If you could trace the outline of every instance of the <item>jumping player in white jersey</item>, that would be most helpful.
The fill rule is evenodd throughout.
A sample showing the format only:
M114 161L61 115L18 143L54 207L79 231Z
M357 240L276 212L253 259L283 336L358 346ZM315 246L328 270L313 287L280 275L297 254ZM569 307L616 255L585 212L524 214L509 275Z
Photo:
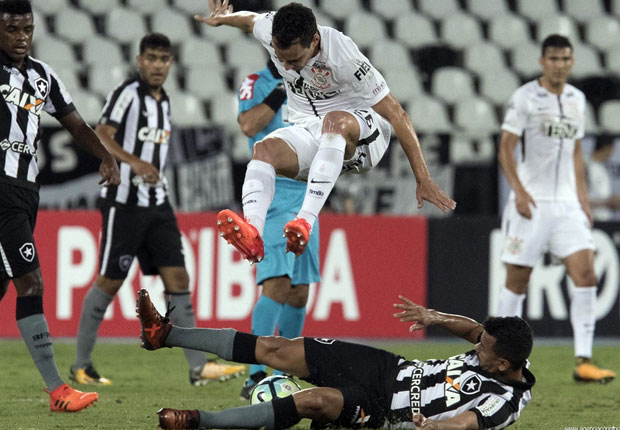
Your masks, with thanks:
M352 40L335 29L317 25L312 10L298 3L292 3L283 7L276 13L233 12L228 0L209 0L210 16L198 16L194 19L212 26L229 25L253 34L269 53L286 85L290 121L293 125L273 132L255 144L242 189L242 202L245 220L228 209L217 214L220 234L231 243L252 263L263 259L262 235L267 211L273 198L276 175L308 182L305 198L297 219L288 222L284 229L287 236L287 250L299 255L303 253L314 223L341 172L362 173L377 165L389 145L392 126L409 161L417 182L416 197L420 208L426 199L445 212L457 206L431 179L415 132L407 114L391 93L382 75L374 68Z
M500 316L521 315L532 269L543 252L547 249L561 259L576 287L571 300L570 317L573 328L576 360L574 378L579 381L593 381L606 382L616 377L614 372L596 367L591 362L596 310L596 278L593 265L594 247L591 231L592 218L588 198L581 147L585 124L585 95L579 90L566 82L574 62L572 45L566 37L552 34L543 41L540 61L543 76L520 87L511 98L503 124L498 159L512 190L503 215L502 228L507 242L501 256L507 267L506 286L500 294L498 312ZM514 152L518 145L517 160Z

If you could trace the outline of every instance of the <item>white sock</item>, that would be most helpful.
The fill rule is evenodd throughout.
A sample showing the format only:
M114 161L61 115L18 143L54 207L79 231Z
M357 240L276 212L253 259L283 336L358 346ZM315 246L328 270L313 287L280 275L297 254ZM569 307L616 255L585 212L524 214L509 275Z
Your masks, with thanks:
M267 211L273 199L275 188L275 169L269 164L265 162L257 160L251 160L248 164L242 190L242 203L244 215L247 221L256 227L262 237Z
M312 226L325 203L341 172L344 159L344 154L346 142L345 138L341 135L332 133L325 133L321 135L319 148L313 160L309 171L307 189L303 204L298 216L306 220Z
M574 289L570 307L570 318L573 329L575 357L580 357L591 358L594 332L596 320L596 296L597 286L590 287L577 287Z
M517 294L505 287L504 287L500 293L497 309L497 316L503 317L512 316L516 316L521 317L523 309L523 304L526 294Z

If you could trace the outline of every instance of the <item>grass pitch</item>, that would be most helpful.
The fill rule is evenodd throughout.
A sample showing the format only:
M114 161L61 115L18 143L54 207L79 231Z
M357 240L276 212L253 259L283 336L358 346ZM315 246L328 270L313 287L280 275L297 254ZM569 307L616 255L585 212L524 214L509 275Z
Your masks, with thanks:
M102 374L113 380L114 386L96 387L101 397L95 405L79 413L71 414L49 412L49 398L43 391L43 383L21 340L0 340L2 375L0 379L0 429L152 429L157 428L156 411L162 407L213 410L244 405L238 396L244 378L221 383L211 383L204 387L194 387L189 384L187 366L181 349L167 349L150 352L140 349L137 344L99 343L94 350L95 365ZM561 346L535 344L531 369L537 378L532 401L512 429L549 429L568 430L584 428L620 428L620 380L606 385L574 383L572 379L572 346L566 343ZM411 358L444 358L467 350L471 346L464 342L439 342L425 341L408 343L376 343L376 345ZM620 343L613 346L600 346L595 348L595 357L597 362L618 372L620 368ZM57 341L55 345L56 359L62 376L68 379L68 370L75 353L75 344ZM303 420L296 428L309 429L309 420ZM83 391L89 387L75 386Z

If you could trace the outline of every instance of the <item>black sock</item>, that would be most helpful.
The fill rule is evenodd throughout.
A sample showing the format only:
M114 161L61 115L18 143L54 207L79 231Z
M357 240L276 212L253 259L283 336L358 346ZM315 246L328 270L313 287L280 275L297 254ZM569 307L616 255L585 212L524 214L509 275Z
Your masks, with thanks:
M234 339L232 355L232 361L242 363L259 364L256 360L255 352L258 336L252 334L241 332L237 332Z
M300 418L296 408L293 395L282 398L277 398L272 401L274 412L274 429L284 429L292 426L300 421Z

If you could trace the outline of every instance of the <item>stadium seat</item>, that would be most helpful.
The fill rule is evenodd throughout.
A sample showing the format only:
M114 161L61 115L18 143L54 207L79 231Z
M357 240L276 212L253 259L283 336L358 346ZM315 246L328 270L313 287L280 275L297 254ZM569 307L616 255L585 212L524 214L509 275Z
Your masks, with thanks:
M484 20L490 20L492 17L504 15L509 12L505 0L496 0L492 1L486 0L467 0L467 9L471 14L475 15Z
M140 12L146 14L153 14L159 11L165 10L167 7L167 0L150 0L146 1L142 0L126 0L127 6Z
M145 21L143 17L139 12L125 8L115 8L109 13L105 19L105 32L108 36L113 38L122 43L134 44L142 38L147 33L147 29Z
M586 21L596 17L600 17L606 14L601 0L563 0L563 6L564 12L579 21Z
M173 0L173 5L177 8L186 13L192 16L196 14L203 15L208 13L208 4L203 0Z
M360 48L366 48L377 42L387 38L387 33L384 21L378 17L372 14L363 12L353 14L344 20L344 33L353 39ZM339 2L330 2L334 4Z
M454 133L450 141L449 154L450 164L465 165L485 164L494 162L495 156L495 145L490 137L475 139L465 134L459 133Z
M444 0L440 1L434 0L419 0L418 3L419 10L424 13L437 20L440 20L449 15L459 12L460 10L457 0ZM415 27L411 27L410 29L415 29Z
M44 16L43 14L36 13L36 10L33 16L33 22L35 27L34 34L34 39L36 40L42 38L48 37L50 32Z
M120 65L117 65L104 68L102 67L91 67L88 74L88 85L90 90L105 98L115 87L129 77L129 74L126 66Z
M237 120L238 110L238 101L235 93L229 93L219 97L211 102L211 116L210 118L212 122L225 126L227 130L234 131L239 127Z
M606 66L607 70L613 73L617 73L620 68L620 46L616 47L607 51L605 56L606 60Z
M244 33L239 29L228 26L213 27L203 24L199 27L203 36L206 40L210 41L219 45L224 45L228 43L236 43L237 41L245 38ZM253 37L252 40L256 40ZM260 42L256 42L257 44Z
M507 69L499 70L500 69L487 73L480 74L480 94L488 99L496 105L504 106L517 88L519 87L521 83L519 79L511 70Z
M179 43L193 36L192 34L190 18L185 14L173 10L169 8L163 8L151 16L151 30L154 32L159 32L168 36L173 44Z
M589 45L581 44L574 44L574 57L575 59L573 68L571 73L572 73L573 78L579 79L590 76L601 74L603 69L598 52Z
M540 41L544 40L549 34L560 34L569 38L573 44L579 43L579 32L576 24L572 17L565 15L555 15L539 19L536 24L537 28L537 40Z
M277 10L283 6L287 5L287 4L291 3L291 0L272 0L273 8L273 10ZM316 8L316 3L312 0L297 0L296 2L303 4L303 5L312 9ZM176 0L179 1L184 1L182 0Z
M414 12L399 16L394 23L394 34L395 38L403 42L407 46L411 48L419 48L437 43L437 35L433 23L426 17ZM411 30L415 28L415 32Z
M500 69L500 70L505 68L505 60L503 54L499 48L494 44L486 42L465 46L464 57L464 66L468 69L475 72L480 75Z
M387 69L382 73L392 94L402 103L411 100L420 95L424 95L424 91L421 79L413 67L408 67L404 68L391 68Z
M603 102L612 99L620 99L620 80L617 75L609 74L601 74L601 75L589 77L578 80L573 80L573 84L582 91L583 91L589 103L593 105L595 109L598 109Z
M414 56L414 63L422 74L426 76L430 76L439 68L450 66L456 66L458 63L460 53L452 48L445 46L427 46L415 51Z
M482 41L482 29L479 21L472 16L464 13L455 13L446 17L441 24L441 39L451 46L461 49L472 44L478 43Z
M393 20L404 14L406 14L413 11L411 0L392 0L388 1L380 0L370 0L370 10L375 14L387 20Z
M559 12L556 1L526 0L517 0L517 10L519 14L524 16L530 20L535 21L544 17L557 15Z
M115 8L119 7L120 0L99 0L95 1L89 0L79 0L79 7L84 10L85 10L94 15L106 15L107 13Z
M122 52L117 43L108 38L97 36L93 36L85 41L82 46L83 62L88 65L109 66L119 65L125 63Z
M410 55L409 51L401 44L399 42L391 40L380 40L369 47L369 58L374 66L383 72L392 68L403 69L408 67L412 67Z
M96 34L93 17L85 12L69 7L68 7L56 13L54 18L56 34L74 43L80 43L88 39Z
M82 91L82 87L80 83L79 77L74 66L70 67L65 66L63 67L54 68L54 71L70 94L74 95L73 94L79 91Z
M339 1L324 1L320 3L320 7L323 12L328 15L341 20L355 15L363 11L362 4L360 0L341 0Z
M199 99L195 95L180 91L176 91L174 92L169 92L169 96L171 105L172 121L172 127L178 127L205 126L207 123L203 108Z
M618 120L620 117L620 100L609 100L601 105L599 112L599 125L602 131L609 133L620 134L620 121Z
M221 73L216 73L210 72L206 74L204 68L190 68L185 74L185 88L187 92L204 99L217 98L228 92L228 88L223 76Z
M32 2L32 6L34 9L34 14L41 13L45 15L52 15L58 12L71 7L67 0L46 0L42 1L36 1Z
M86 123L93 125L99 121L103 107L103 103L101 98L93 93L82 90L72 94L73 102L76 108Z
M169 96L172 92L182 91L180 85L179 86L180 67L178 64L173 62L171 66L166 80L164 84L164 87Z
M599 129L595 114L594 109L591 103L586 102L586 113L585 132L588 134L593 134L598 133Z
M266 63L268 55L266 50L256 41L252 39L241 39L227 45L226 50L226 54L227 64L234 67L253 67L257 70L263 68Z
M449 119L447 110L444 104L435 98L427 96L421 96L415 98L408 103L408 111L416 130L423 133L448 133L452 131L452 126Z
M620 47L620 25L617 19L609 16L602 16L588 20L585 26L585 37L586 41L602 51L616 47Z
M493 17L489 23L489 39L504 49L511 49L518 45L531 41L529 26L525 19L514 14L508 13L507 14Z
M318 25L330 27L334 28L338 28L333 18L330 17L323 13L319 10L315 9L314 12L315 18L317 22Z
M541 53L540 47L532 43L527 43L525 44L519 45L514 48L511 54L512 60L512 69L516 71L522 78L529 79L534 75L539 75L541 72L541 68L538 61Z
M44 38L39 38L34 41L34 49L35 57L47 63L54 68L58 68L67 66L74 67L78 62L73 49L69 43L51 36Z
M475 93L474 88L473 79L470 73L461 68L455 67L444 67L436 70L432 77L431 88L433 95L440 98L446 102L451 104L463 99L472 97Z
M614 16L620 16L620 0L611 0L611 14Z
M180 58L178 59L183 65L191 67L201 66L202 67L207 67L216 66L220 68L222 61L218 47L213 43L202 38L192 37L190 39L184 40L180 46L179 51Z
M473 136L483 136L498 132L499 126L493 106L487 101L478 97L474 97L460 100L455 104L454 119L455 125L468 135Z

